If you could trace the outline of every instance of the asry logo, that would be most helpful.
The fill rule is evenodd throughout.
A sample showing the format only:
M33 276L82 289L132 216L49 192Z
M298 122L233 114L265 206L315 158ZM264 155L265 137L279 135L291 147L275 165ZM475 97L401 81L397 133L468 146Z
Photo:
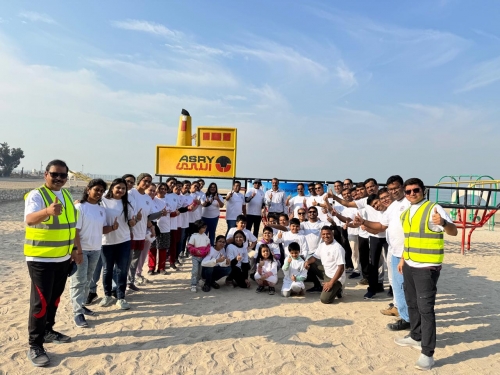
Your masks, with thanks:
M226 173L230 171L232 163L230 158L226 156L221 156L217 158L214 163L215 156L193 156L183 155L179 160L176 166L176 170L189 170L208 171L212 171L212 166L214 166L216 170L222 173Z

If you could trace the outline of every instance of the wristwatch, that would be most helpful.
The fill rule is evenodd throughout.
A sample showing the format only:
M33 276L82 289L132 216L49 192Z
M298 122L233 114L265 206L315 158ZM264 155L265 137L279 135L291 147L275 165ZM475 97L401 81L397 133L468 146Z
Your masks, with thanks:
M443 223L442 226L443 228L446 227L447 223L448 224L447 220L443 219Z

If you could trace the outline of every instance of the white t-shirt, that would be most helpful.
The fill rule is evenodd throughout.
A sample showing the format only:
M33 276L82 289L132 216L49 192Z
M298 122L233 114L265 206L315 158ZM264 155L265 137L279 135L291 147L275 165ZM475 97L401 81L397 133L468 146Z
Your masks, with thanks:
M277 191L273 191L272 189L268 190L265 194L265 202L268 207L268 212L285 212L285 199L286 201L285 193L283 190L279 189ZM271 195L272 193L272 197L271 199Z
M189 227L189 219L190 215L189 210L185 212L180 214L178 223L180 228L184 228L184 229ZM187 207L193 203L193 198L192 196L188 194L189 195L179 195L180 201L182 202L182 206L180 207ZM179 223L180 220L180 225Z
M389 247L387 252L397 257L402 257L404 246L404 233L401 221L401 213L411 205L409 201L404 197L401 201L393 201L381 217L380 223L383 225L388 227L386 231L387 236L387 240Z
M201 204L198 204L194 210L189 212L188 211L189 221L190 223L194 223L196 221L201 219L202 215L202 211ZM201 201L203 196L204 196L204 193L198 191L190 194L193 199L194 200L192 201L197 200Z
M182 205L178 195L174 193L171 193L166 195L167 202L171 204L172 209L172 213L173 212L179 209ZM172 231L176 231L179 226L180 220L179 215L178 215L174 217L170 217L170 230Z
M274 235L273 241L277 243L283 243L284 249L285 257L289 257L289 253L288 246L293 242L297 242L300 246L300 255L306 258L311 254L310 250L307 243L306 238L303 234L298 234L300 233L295 234L290 231L282 232L282 236L281 240L278 236L280 234Z
M229 244L226 251L227 253L228 258L232 261L234 259L239 255L241 255L241 260L235 265L240 268L241 268L241 264L244 263L248 263L249 261L248 255L247 248L244 244L244 246L240 248L233 244Z
M262 207L263 205L265 192L261 189L256 189L252 187L248 189L245 195L245 197L249 198L252 197L253 192L255 192L255 196L247 203L247 207L246 211L247 215L250 215L261 216Z
M303 222L299 225L306 239L309 248L310 254L314 253L319 244L321 240L321 228L326 225L329 225L329 223L326 223L320 220L315 221L317 222Z
M383 214L383 212L377 210L370 206L366 206L365 211L366 219L373 222L380 222ZM377 234L375 234L369 233L370 236L381 238L386 238L386 231L384 231Z
M216 200L211 196L205 196L203 200L200 202L203 204L207 202L211 202L211 204L206 207L202 207L202 217L211 218L215 218L220 216L220 211L219 202ZM223 202L223 197L219 194L218 196L221 202Z
M243 194L241 193L234 193L233 191L233 193L230 198L231 199L227 199L228 196L226 196L226 220L236 220L237 216L242 214L243 212L243 207L245 204L245 198Z
M131 240L130 232L130 228L127 221L132 219L134 215L134 211L130 205L128 205L128 218L125 219L123 211L123 205L121 200L112 198L110 199L103 197L101 203L102 207L105 209L106 219L106 226L110 226L113 225L115 216L119 225L118 229L102 235L102 245L110 245L119 244Z
M47 207L46 206L41 194L38 190L32 190L28 195L25 201L25 205L24 220L26 223L26 216L34 212L37 212ZM70 258L70 255L66 255L59 258L51 258L29 257L25 257L26 262L27 261L45 262L49 263L53 262L55 263L59 262L63 262ZM61 204L65 207L65 202L64 197L62 191L51 191L58 199ZM70 196L73 202L71 195Z
M273 255L280 255L280 251L279 244L274 242L270 242L272 243L267 243L267 245L271 251ZM260 246L264 244L260 241L256 244L254 255L254 258L257 258Z
M306 199L306 205L307 203L307 199L305 196L301 196L297 195L289 200L289 208L290 208L289 212L293 212L293 217L298 217L298 212L297 212L300 208L304 208L304 199Z
M241 230L244 232L244 233L246 237L246 244L244 244L248 247L250 243L250 242L254 242L258 240L257 239L253 234L253 233L245 228ZM231 228L228 233L226 237L226 239L230 239L234 237L234 233L239 229L236 228Z
M136 225L132 228L133 240L144 240L146 236L147 226L147 216L153 213L153 202L150 196L145 193L143 194L140 193L134 188L129 191L129 195L133 196L135 202L134 213L137 217L138 212L142 209L141 213L142 215L141 220L136 222Z
M226 267L230 265L226 263L226 260L225 260L221 262L217 262L217 258L218 259L222 256L226 257L226 251L224 248L218 251L214 247L210 247L210 251L205 258L204 257L202 263L202 267Z
M331 244L328 245L324 242L320 244L313 256L318 259L320 259L324 268L325 273L328 277L333 278L337 270L340 265L344 265L344 269L345 267L345 250L339 243L334 240ZM344 286L346 278L345 269L339 280Z
M357 205L359 214L362 218L367 220L368 218L366 211L366 207L368 206L367 201L368 197L365 197L354 201ZM363 230L360 226L358 233L359 237L366 238L368 238L370 234L365 230Z
M317 204L325 204L324 197L325 194L321 195L315 196L307 198L307 204L308 208L315 205L313 203L315 200ZM327 222L327 213L323 213L323 207L319 206L315 206L318 212L318 219L319 219L324 222Z
M197 233L195 233L191 235L189 240L188 243L192 245L196 248L203 248L210 244L210 240L206 233L201 234Z
M82 250L93 251L97 251L101 250L102 244L103 227L106 226L106 216L105 209L101 206L97 204L92 204L85 202L76 204L75 207L79 213L76 227L79 231L80 243Z
M155 197L157 198L154 198L162 201L164 206L167 211L168 212L166 216L164 216L160 217L157 221L158 228L159 228L161 233L167 233L171 231L170 224L171 220L170 217L170 213L176 210L171 207L173 203L171 199L167 194L164 198Z
M404 260L409 266L417 268L440 266L442 264L425 263L421 263L415 262L411 260ZM437 204L432 208L433 212L435 207L443 219L450 223L454 223L446 212L440 205ZM435 232L443 232L444 228L440 225L433 224L432 219L432 212L429 217L429 221L428 223L429 229ZM420 202L414 205L410 205L410 219L412 218L420 206L428 200L425 199Z

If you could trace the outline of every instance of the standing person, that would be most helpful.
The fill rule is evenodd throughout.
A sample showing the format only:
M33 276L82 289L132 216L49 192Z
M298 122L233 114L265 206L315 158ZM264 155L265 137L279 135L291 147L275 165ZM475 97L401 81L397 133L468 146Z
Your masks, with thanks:
M182 203L179 197L180 188L177 184L177 180L170 176L167 180L167 185L169 189L168 195L166 196L167 202L171 204L172 210L170 214L170 245L168 253L170 268L176 271L179 270L175 263L177 254L177 245L180 240L180 236L179 223L180 219L179 217L180 213L179 209L182 207Z
M151 231L152 236L155 236L154 226L152 224L147 218L153 211L153 204L151 199L146 193L152 182L152 176L147 173L141 173L137 178L137 183L136 188L130 189L129 194L133 200L136 224L132 229L133 238L131 242L131 251L130 262L127 280L127 290L137 291L141 290L135 285L135 276L140 256L144 249L146 233L148 229Z
M177 217L179 218L178 223L181 232L179 241L177 245L177 261L180 265L179 257L185 254L186 250L186 243L188 235L189 228L190 212L196 207L198 202L193 197L190 193L191 183L189 180L185 180L177 183L180 187L179 193L179 199L181 202L181 208L179 208L180 215Z
M159 183L157 190L157 195L156 199L160 199L163 203L166 209L169 214L163 216L158 220L157 225L159 230L156 234L156 238L149 251L148 262L148 269L149 267L148 275L152 275L159 274L166 275L170 274L166 270L166 265L167 251L170 246L170 212L172 212L172 204L169 198L167 198L168 187L166 183ZM158 260L158 270L156 273L155 271L157 264L157 258Z
M401 221L401 214L411 206L410 201L405 198L403 180L399 175L395 175L388 178L387 182L388 192L391 194L393 201L389 207L382 216L380 222L373 222L363 219L362 224L366 227L378 231L386 230L387 236L387 241L389 245L387 259L388 257L388 266L392 270L391 274L392 286L394 297L394 305L385 310L380 311L385 315L391 315L401 317L394 323L387 324L388 329L396 331L410 328L410 321L407 304L405 298L403 287L403 275L398 272L397 268L403 254L405 238Z
M342 191L344 188L342 181L338 180L334 182L334 188L335 194L339 197L343 197L342 192Z
M323 241L315 252L313 256L306 261L305 267L316 274L322 274L324 282L322 286L320 301L325 304L333 303L335 297L342 298L342 288L345 283L346 278L345 271L345 252L342 246L334 240L332 228L329 226L324 226L321 231L321 236ZM322 269L316 266L316 260L321 260ZM315 278L315 287L321 287L320 282Z
M268 209L268 213L274 213L278 215L285 212L285 206L286 208L285 201L286 197L285 196L285 192L279 188L279 181L276 177L271 180L272 188L265 193L265 203Z
M108 191L102 199L102 205L105 209L106 221L106 225L114 225L115 219L118 224L117 230L102 235L102 250L101 255L103 266L103 286L105 295L98 305L105 307L110 306L114 301L112 294L112 283L114 276L116 283L116 293L117 299L116 304L119 309L126 310L130 308L129 304L125 301L125 295L127 276L127 272L129 267L131 235L130 228L136 225L133 209L128 200L127 186L125 180L120 178L112 181Z
M327 195L325 195L324 188L323 184L317 182L314 187L316 195L308 198L306 202L307 207L311 207L313 206L317 208L318 212L318 217L322 222L327 222L327 210L328 208Z
M404 290L410 318L411 331L409 336L395 340L396 344L403 346L411 346L421 349L421 354L415 365L418 370L430 370L434 364L433 356L436 345L436 324L434 308L437 290L437 285L444 257L444 232L451 236L457 236L457 229L452 220L440 205L429 201L424 196L425 188L424 183L419 178L410 178L404 182L405 195L412 205L400 215L405 236L403 256L398 264L398 272L404 276Z
M258 238L258 236L263 215L264 201L265 192L261 188L262 184L260 179L255 179L253 182L253 187L248 189L245 195L247 223L246 229L251 231L253 227L253 235Z
M214 247L215 235L220 214L220 208L224 207L223 197L218 193L218 189L217 184L211 182L205 195L205 199L201 201L202 209L202 219L207 225L207 230L210 240L212 246Z
M89 287L97 263L101 256L102 240L102 235L117 229L119 224L116 219L110 226L106 225L106 215L105 210L100 204L101 199L103 194L107 188L107 184L101 179L93 179L88 184L79 203L74 206L78 212L78 218L76 226L79 240L83 255L83 259L82 263L77 265L77 269L70 279L70 296L73 308L74 320L76 326L84 328L89 326L84 315L95 316L94 312L82 305L89 293Z
M312 206L307 210L308 216L308 221L300 222L300 228L303 234L306 238L309 250L309 254L312 255L315 251L319 244L321 240L321 230L325 225L329 224L318 219L318 212L316 207Z
M50 360L44 348L44 343L65 343L72 341L70 337L54 330L55 318L60 297L64 290L71 261L81 265L83 254L76 237L76 229L77 213L70 193L63 187L67 181L68 173L68 168L65 162L61 160L52 160L46 167L44 174L45 184L29 193L25 200L24 220L27 226L25 236L24 252L31 281L31 290L28 325L29 339L29 349L27 355L33 366L39 367L48 366Z
M344 188L352 189L353 187L353 183L352 179L348 178L344 180L343 185Z
M297 195L291 199L290 195L287 199L286 204L289 208L289 213L293 213L293 217L298 217L298 210L301 209L306 208L306 203L305 188L303 183L299 183L298 185L297 183Z
M197 229L197 233L194 233L190 238L188 244L188 250L192 256L191 288L191 292L197 292L197 286L200 276L202 265L202 261L205 256L210 252L211 247L209 238L205 233L207 228L206 224L201 220L194 223Z
M245 196L240 192L241 188L241 181L234 181L232 189L225 197L226 203L226 217L227 229L226 236L229 230L236 227L236 218L240 215L246 215Z

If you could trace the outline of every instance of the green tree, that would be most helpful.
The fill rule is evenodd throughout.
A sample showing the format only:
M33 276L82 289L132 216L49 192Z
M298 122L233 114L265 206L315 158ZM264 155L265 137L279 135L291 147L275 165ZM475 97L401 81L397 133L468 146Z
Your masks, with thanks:
M20 160L25 157L22 149L18 148L13 148L11 149L7 143L0 143L0 176L5 177L9 177L14 169L20 164Z

